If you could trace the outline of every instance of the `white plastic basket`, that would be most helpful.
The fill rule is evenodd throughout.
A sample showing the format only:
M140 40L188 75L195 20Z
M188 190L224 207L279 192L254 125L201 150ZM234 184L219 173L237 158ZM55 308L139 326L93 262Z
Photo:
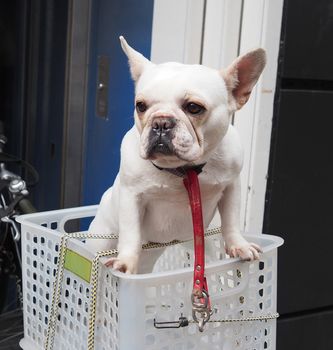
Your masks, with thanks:
M244 350L275 349L276 327L276 320L207 324L203 333L199 332L196 324L191 324L187 327L176 329L154 329L154 318L158 321L177 321L182 314L191 320L191 301L193 254L192 241L166 248L156 264L152 274L126 275L111 270L100 264L95 331L95 350L209 350L213 349L230 350L235 349ZM261 245L263 253L259 262L241 262L236 259L225 258L221 234L206 238L206 273L213 310L212 320L235 319L272 314L276 313L277 249L283 242L282 238L266 235L251 235L248 239ZM94 216L97 206L92 206L26 215L19 218L22 228L22 250L24 306L24 336L19 345L25 350L39 350L44 349L53 291L52 287L56 272L60 237L64 231L65 223L69 220ZM54 350L87 350L87 344L90 296L90 284L84 276L65 269L62 286L54 345ZM93 259L93 255L85 249L83 241L71 239L67 247L89 262Z

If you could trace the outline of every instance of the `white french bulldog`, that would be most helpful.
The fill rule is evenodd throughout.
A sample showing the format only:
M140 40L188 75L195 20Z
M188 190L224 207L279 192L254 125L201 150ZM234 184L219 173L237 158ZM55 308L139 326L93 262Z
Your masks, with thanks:
M96 216L90 226L89 232L99 234L119 233L118 247L119 251L118 257L110 259L106 265L127 273L138 273L140 264L139 260L142 244L149 242L165 242L190 239L193 234L191 214L187 192L184 187L182 178L173 174L176 168L186 167L203 166L203 170L199 177L202 198L204 227L208 227L217 209L220 213L226 250L230 256L248 260L258 259L261 250L258 245L245 241L240 232L240 180L239 176L242 166L242 149L236 130L231 124L231 116L247 102L251 92L265 66L266 58L264 49L257 49L237 58L229 67L220 71L200 65L189 65L174 63L154 64L128 45L124 38L120 37L121 45L128 58L132 77L135 82L135 109L134 113L135 125L127 133L122 141L120 170L113 186L106 191L101 200ZM110 249L113 242L106 240L89 240L88 244L93 251Z

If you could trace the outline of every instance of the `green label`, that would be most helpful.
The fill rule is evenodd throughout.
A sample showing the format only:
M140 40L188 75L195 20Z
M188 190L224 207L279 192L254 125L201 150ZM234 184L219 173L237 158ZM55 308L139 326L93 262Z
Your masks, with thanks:
M91 274L92 262L88 259L71 250L67 249L66 250L64 268L73 273L82 279L89 283L90 283Z

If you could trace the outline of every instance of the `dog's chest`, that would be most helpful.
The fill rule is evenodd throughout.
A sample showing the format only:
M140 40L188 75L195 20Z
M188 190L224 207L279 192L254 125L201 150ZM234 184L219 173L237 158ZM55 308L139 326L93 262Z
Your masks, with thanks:
M192 221L188 195L181 178L170 179L170 180L160 184L156 184L145 191L143 198L145 203L145 211L143 223L143 235L145 241L162 242L167 242L175 239L182 240L192 237ZM221 198L226 185L222 178L218 181L204 173L199 176L203 212L204 224L206 228L214 216L218 203Z

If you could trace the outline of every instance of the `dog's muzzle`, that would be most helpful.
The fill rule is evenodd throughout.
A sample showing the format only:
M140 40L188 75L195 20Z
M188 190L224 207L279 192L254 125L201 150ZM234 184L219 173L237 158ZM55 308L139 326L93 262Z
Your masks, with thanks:
M156 153L159 153L165 155L173 155L175 151L172 142L173 137L174 139L174 129L176 125L176 121L175 118L169 117L158 117L153 120L151 125L151 129L149 135L148 144L148 148L147 153L149 157Z

